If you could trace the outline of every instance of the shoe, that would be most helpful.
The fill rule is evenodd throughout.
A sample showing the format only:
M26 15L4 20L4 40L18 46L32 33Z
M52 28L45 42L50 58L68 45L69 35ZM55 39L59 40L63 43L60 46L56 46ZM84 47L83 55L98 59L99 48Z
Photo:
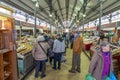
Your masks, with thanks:
M45 74L40 77L43 78L47 76Z
M52 62L50 62L50 65L52 65Z
M58 68L58 70L61 70L61 68Z
M35 78L38 78L38 75L35 75Z
M52 69L57 70L56 68L52 67Z
M77 73L75 71L71 70L68 71L71 73Z
M76 69L76 71L80 73L81 71Z

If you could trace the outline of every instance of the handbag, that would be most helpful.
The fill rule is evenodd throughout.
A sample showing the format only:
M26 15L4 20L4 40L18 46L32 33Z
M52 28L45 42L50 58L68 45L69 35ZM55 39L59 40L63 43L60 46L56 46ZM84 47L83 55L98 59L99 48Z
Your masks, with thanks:
M47 56L47 54L46 52L40 43L39 41L38 43L40 47L41 47L44 52L44 54L45 52ZM48 62L48 58L44 61Z
M86 76L85 80L94 80L94 78L89 72Z
M112 71L110 73L110 80L117 80L117 79Z

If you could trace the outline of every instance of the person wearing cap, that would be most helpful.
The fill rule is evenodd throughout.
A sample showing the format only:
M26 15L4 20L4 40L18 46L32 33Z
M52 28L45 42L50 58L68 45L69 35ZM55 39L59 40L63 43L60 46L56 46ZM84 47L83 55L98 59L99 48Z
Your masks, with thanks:
M112 54L110 50L110 46L108 42L103 41L100 45L100 46L99 50L95 51L93 52L95 52L93 56L90 64L89 71L88 71L90 74L91 75L97 80L106 80L107 77L109 77L111 71L113 71L112 56Z
M38 74L40 69L41 68L41 78L45 77L46 75L45 75L46 60L47 60L47 56L46 54L48 49L50 48L49 44L45 41L45 38L42 35L39 34L37 37L33 47L34 46L32 51L32 54L36 62L36 67L35 67L35 76L37 78L38 77ZM41 67L42 67L42 68Z
M80 57L82 50L84 47L83 38L81 37L79 32L75 32L74 36L73 47L73 52L72 63L72 67L69 71L69 72L73 73L77 72L76 71L80 73L81 72L80 67L80 62L81 64L80 60L81 61Z
M65 51L65 46L66 48L64 41L61 36L62 35L58 34L56 40L55 38L53 47L54 57L54 67L53 68L54 70L59 69L60 71L61 67L61 59L62 55ZM58 61L58 67L56 64Z

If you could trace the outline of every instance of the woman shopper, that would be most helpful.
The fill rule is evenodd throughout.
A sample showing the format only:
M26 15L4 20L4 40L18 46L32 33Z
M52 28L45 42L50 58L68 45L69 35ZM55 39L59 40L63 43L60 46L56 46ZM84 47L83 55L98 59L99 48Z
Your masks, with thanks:
M100 49L97 51L96 50L92 58L89 69L89 74L92 76L97 80L107 80L110 74L110 72L113 72L112 55L112 54L110 50L110 47L108 42L103 41L100 45ZM88 79L87 79L85 80L90 80Z
M57 38L54 42L53 50L54 54L54 65L53 69L56 69L54 70L59 69L60 71L61 67L61 61L62 53L66 52L65 51L65 44L61 36L60 36L58 33ZM58 61L58 66L56 66L56 64Z
M35 68L35 76L37 78L38 77L38 73L39 73L40 68L41 68L41 78L45 77L46 75L45 75L46 59L47 59L47 56L46 53L47 53L47 49L49 49L50 47L49 44L45 41L45 38L43 36L40 35L37 37L36 42L34 43L34 46L32 51L32 54L36 62L36 68ZM42 68L41 68L42 67Z
M51 36L48 42L49 46L50 44L50 50L49 48L48 53L50 65L52 65L52 63L54 59L53 46L54 42L54 38L52 37Z

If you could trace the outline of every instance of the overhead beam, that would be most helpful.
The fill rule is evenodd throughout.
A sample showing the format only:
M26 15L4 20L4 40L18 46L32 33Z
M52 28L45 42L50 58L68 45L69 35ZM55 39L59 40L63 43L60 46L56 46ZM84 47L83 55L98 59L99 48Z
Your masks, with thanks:
M98 7L99 9L100 2L99 2L92 8L91 9L86 15L88 15L92 13L92 12L97 10ZM107 0L106 0L102 3L104 4Z
M64 29L64 26L60 18L58 16L58 21L59 19L60 23L63 27ZM48 6L50 6L48 0L45 0L45 2L46 2ZM51 6L54 12L56 11L53 6ZM54 21L55 21L55 20L54 19Z
M66 6L66 20L68 20L68 16L69 10L69 0L65 0Z
M81 11L84 11L82 12L86 11L84 10L89 2L91 1L89 0L84 0L84 2L82 6L78 12L77 15L80 14ZM71 28L75 22L75 17L71 24L69 28Z
M18 9L19 9L24 12L28 13L30 15L34 16L34 13L32 12L35 10L29 7L30 9L31 10L27 10L21 6L16 4L13 2L9 0L1 0L1 1L6 3ZM40 18L40 19L49 23L47 20L49 19L44 17L44 19L39 16L37 17ZM25 4L24 3L24 5L25 5ZM28 6L27 5L27 7L28 7ZM41 16L42 16L42 15L41 14Z
M59 8L61 15L63 21L63 19L62 8L61 9L60 1L58 0L57 1ZM65 9L65 8L64 7L64 9Z
M34 12L33 14L31 9L31 11L27 10L26 12L26 9L16 4L9 0L1 0L1 1L6 3L12 6L21 10L30 14L30 15L34 15Z
M77 4L77 1L79 0L74 0L73 10L72 8L72 10L70 20L72 18L73 14L74 11Z
M91 14L94 10L95 11L97 12L97 8L99 8L100 2L99 2L92 8L91 9L91 10L85 14L87 15ZM107 0L106 0L102 3L104 4ZM80 20L82 23L82 18Z
M25 3L21 0L17 0L20 2L31 9L32 9L33 13L34 11L34 9L29 6L29 5ZM46 20L49 19L44 16L38 11L36 12L39 12L39 16L40 15L46 19ZM42 12L48 16L48 14L44 11ZM43 9L41 8L43 7L39 6L40 9ZM31 0L32 5L34 5L32 2Z
M103 13L103 16L106 15L112 12L117 10L120 9L120 6L116 6L116 7L108 11L106 13L105 10L107 10L111 6L117 3L117 2L120 2L120 0L115 1L114 3L112 3L103 9L103 11L104 13ZM96 17L94 17L95 16L95 14L99 14L99 12L97 12L91 16L87 18L86 18L85 23L89 22L90 20L94 20L98 18L98 15ZM80 23L80 25L83 23ZM93 17L94 17L94 18Z
M37 14L40 15L45 18L44 19L46 22L48 22L49 16L48 16L48 13L39 5L39 11L37 11ZM34 9L31 8L28 4L25 3L21 0L18 1L20 2L26 6L32 9L34 13ZM42 15L40 11L42 11L46 16ZM32 5L36 5L31 1ZM39 18L41 19L42 18L37 16ZM47 16L47 17L46 16Z
M39 4L39 11L37 11L37 14L41 15L42 17L44 17L44 21L48 22L49 23L48 20L49 19L49 14L46 12L43 7L40 6ZM22 1L22 0L17 0L26 6L33 10L34 13L34 9L31 8L30 6ZM42 11L46 16L42 15L40 11ZM36 5L31 1L32 5ZM36 16L41 19L41 17ZM38 1L39 2L39 1ZM47 17L46 17L47 16Z

